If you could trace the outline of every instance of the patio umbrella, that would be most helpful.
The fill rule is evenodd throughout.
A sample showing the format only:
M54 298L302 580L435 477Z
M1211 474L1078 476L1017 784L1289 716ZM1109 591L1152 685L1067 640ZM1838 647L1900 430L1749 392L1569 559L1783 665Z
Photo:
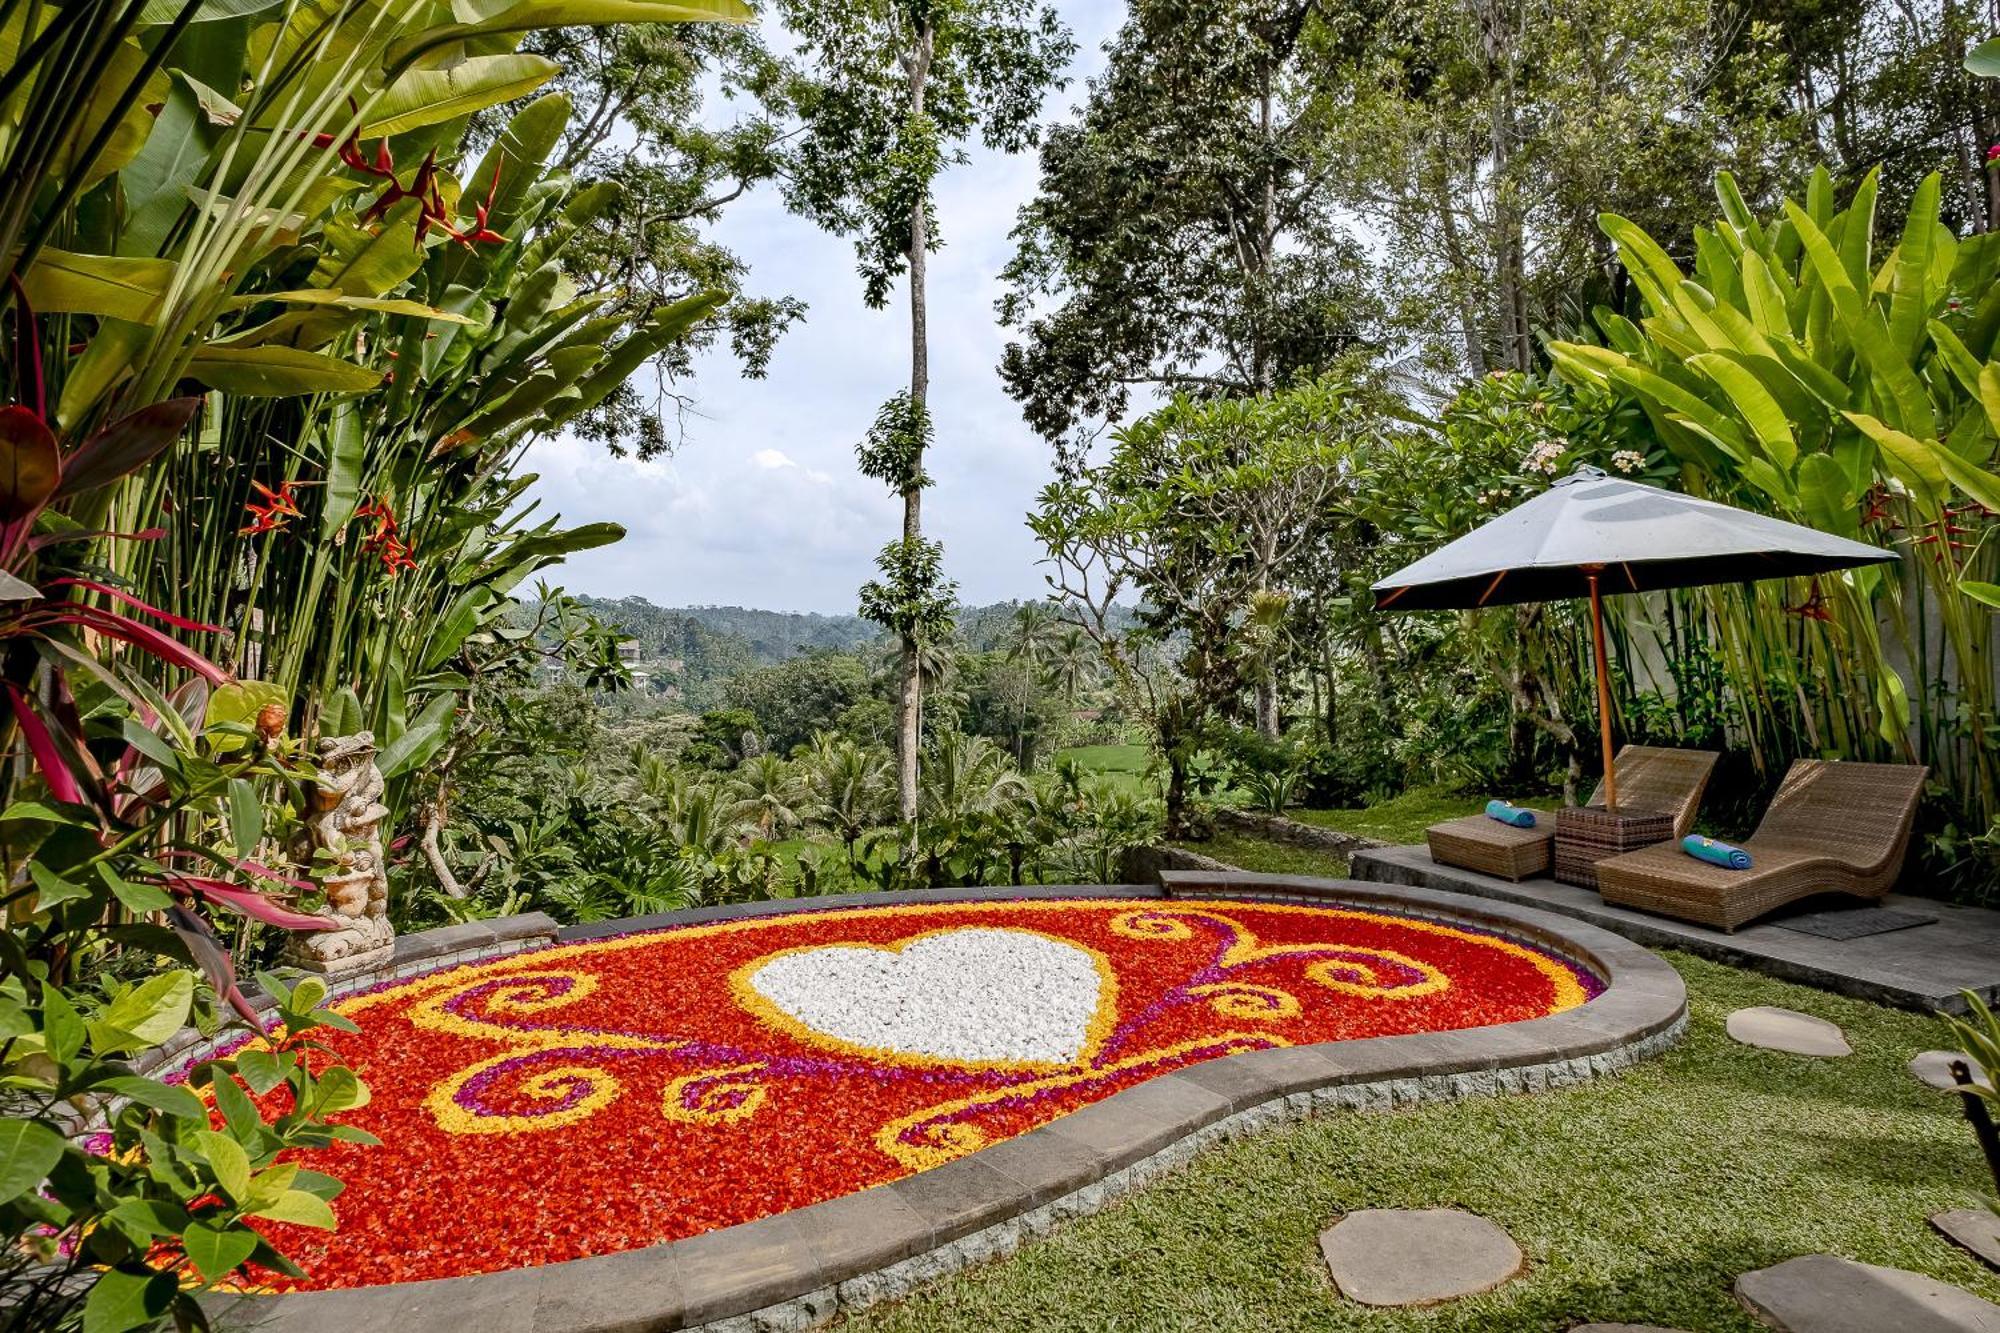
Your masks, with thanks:
M1609 691L1601 595L1815 574L1899 558L1892 552L1777 519L1633 481L1614 478L1587 464L1526 502L1373 585L1378 610L1458 609L1590 597L1607 808L1616 809Z

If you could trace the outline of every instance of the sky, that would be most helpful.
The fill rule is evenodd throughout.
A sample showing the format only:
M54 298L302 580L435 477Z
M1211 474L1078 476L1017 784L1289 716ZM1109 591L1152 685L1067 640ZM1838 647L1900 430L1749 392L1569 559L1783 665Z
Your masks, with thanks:
M613 458L596 445L565 437L539 442L528 451L527 469L541 474L533 495L568 524L613 520L628 529L622 543L572 557L549 577L572 592L609 597L638 595L662 606L714 604L851 615L878 550L900 531L900 502L855 469L854 448L884 400L908 383L908 297L901 287L883 311L864 307L851 244L789 214L768 187L729 207L714 234L749 264L749 291L801 297L810 309L780 342L764 380L743 378L725 347L702 358L691 388L698 404L674 458L650 462ZM927 462L936 483L924 498L926 534L944 542L946 570L969 605L1044 594L1036 544L1023 521L1050 472L1050 447L1026 427L994 370L1007 337L993 315L1016 211L1034 192L1038 164L1032 152L1009 158L973 145L970 163L951 169L937 191L944 244L930 262L931 403L937 442ZM1079 43L1067 88L1050 96L1044 118L1055 119L1074 107L1125 11L1118 0L1057 0Z

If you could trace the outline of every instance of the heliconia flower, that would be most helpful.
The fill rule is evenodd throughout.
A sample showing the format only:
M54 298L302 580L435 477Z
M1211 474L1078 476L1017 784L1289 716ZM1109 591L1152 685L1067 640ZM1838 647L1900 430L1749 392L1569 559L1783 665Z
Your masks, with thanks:
M245 508L253 517L251 523L240 529L238 533L252 535L283 530L291 518L303 516L298 506L295 490L300 483L293 481L282 482L276 491L262 483L252 481L252 488L267 498L265 503L247 502Z
M1994 144L1988 148L1986 155L1986 161L1990 164L2000 159L2000 144Z

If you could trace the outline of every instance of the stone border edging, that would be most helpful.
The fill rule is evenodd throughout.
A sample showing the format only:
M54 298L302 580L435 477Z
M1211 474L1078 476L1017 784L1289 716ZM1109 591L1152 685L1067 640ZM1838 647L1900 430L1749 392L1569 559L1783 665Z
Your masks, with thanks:
M545 1333L626 1333L675 1327L733 1332L811 1326L841 1311L891 1299L966 1265L1003 1255L1062 1220L1097 1210L1217 1142L1335 1109L1387 1110L1425 1101L1555 1088L1617 1071L1675 1044L1687 1024L1686 987L1665 961L1612 933L1551 913L1431 890L1236 872L1169 872L1160 887L1068 886L837 895L811 901L814 908L1026 898L1171 897L1182 894L1438 914L1558 950L1604 977L1606 991L1576 1010L1508 1025L1267 1049L1209 1060L1157 1077L945 1165L811 1206L644 1249L465 1278L218 1301L214 1312L281 1333L348 1333L357 1328L396 1328L402 1333L487 1326ZM793 902L740 904L563 930L564 941L801 909Z

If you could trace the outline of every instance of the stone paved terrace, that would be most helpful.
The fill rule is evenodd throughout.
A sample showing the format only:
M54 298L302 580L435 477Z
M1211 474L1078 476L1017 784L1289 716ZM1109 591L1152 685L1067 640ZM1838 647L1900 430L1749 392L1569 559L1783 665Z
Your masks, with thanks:
M1424 887L1544 909L1603 927L1644 946L1676 949L1851 996L1906 1008L1961 1013L1965 1008L1961 992L1969 990L1991 1003L2000 1000L2000 911L1961 906L1892 894L1878 905L1938 917L1935 923L1844 941L1800 933L1772 923L1787 914L1854 904L1847 898L1802 903L1775 918L1729 933L1604 902L1595 891L1545 878L1516 882L1434 863L1426 847L1416 845L1358 851L1352 855L1350 873L1355 880Z

